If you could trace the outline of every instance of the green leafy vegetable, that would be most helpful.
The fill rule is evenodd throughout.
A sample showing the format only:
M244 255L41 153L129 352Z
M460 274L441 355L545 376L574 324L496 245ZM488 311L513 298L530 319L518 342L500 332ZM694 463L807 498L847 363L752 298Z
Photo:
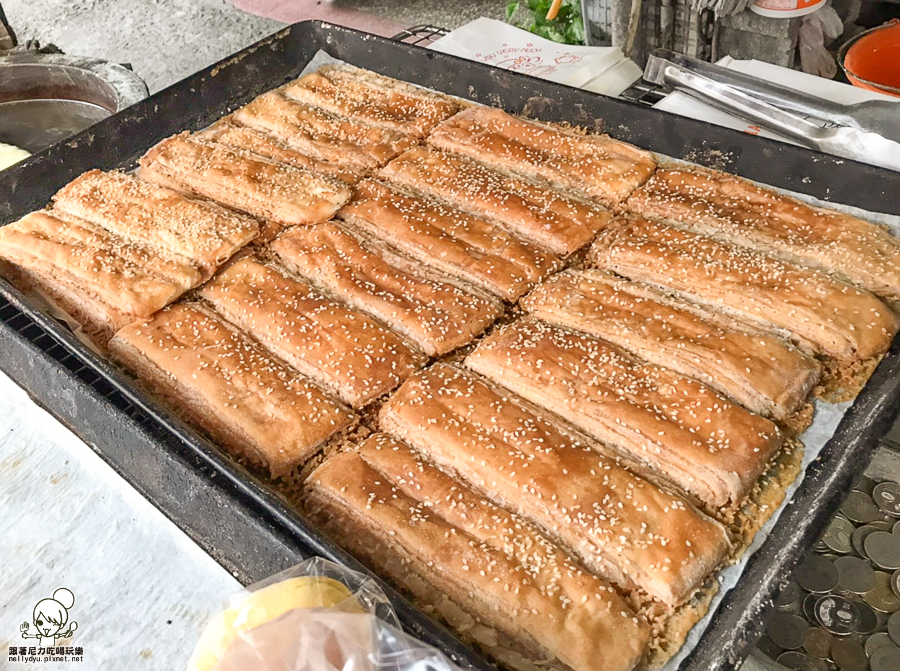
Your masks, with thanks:
M584 24L582 17L580 0L564 0L555 19L548 21L546 17L553 0L513 0L506 5L507 21L518 27L555 42L567 44L585 44Z

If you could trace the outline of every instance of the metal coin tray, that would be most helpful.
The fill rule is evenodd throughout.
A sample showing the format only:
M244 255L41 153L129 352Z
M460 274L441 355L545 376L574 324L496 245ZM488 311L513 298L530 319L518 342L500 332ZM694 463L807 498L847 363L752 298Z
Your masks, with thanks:
M900 453L883 446L876 455L870 468L856 482L810 554L800 564L793 578L774 598L775 614L767 621L766 632L757 644L759 650L782 667L799 671L900 671Z

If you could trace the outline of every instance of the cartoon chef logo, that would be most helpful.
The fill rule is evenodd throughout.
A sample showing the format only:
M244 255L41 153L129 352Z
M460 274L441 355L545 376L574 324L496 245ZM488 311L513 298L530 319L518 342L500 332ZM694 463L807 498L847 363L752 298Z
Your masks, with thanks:
M58 639L70 638L77 628L77 621L69 622L69 610L73 607L75 599L74 594L66 588L59 588L53 593L52 598L41 599L34 608L32 624L24 621L20 627L22 638L30 638L39 639L39 646L43 648L55 646Z

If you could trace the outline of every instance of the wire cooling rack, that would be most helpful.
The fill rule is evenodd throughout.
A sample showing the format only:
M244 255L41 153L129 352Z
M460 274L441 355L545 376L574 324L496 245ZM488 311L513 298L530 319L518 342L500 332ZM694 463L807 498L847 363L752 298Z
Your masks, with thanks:
M425 47L440 38L448 34L447 29L427 24L423 24L403 30L392 38L401 42Z

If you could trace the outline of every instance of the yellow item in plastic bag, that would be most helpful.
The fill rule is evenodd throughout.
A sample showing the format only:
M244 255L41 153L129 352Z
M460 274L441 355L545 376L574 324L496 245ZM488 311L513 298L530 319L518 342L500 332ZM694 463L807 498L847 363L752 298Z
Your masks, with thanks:
M208 623L200 638L188 665L188 671L208 671L218 662L232 643L239 635L275 619L287 612L299 608L331 608L352 597L351 591L342 583L325 577L301 576L275 583L251 593L239 603L226 609Z

